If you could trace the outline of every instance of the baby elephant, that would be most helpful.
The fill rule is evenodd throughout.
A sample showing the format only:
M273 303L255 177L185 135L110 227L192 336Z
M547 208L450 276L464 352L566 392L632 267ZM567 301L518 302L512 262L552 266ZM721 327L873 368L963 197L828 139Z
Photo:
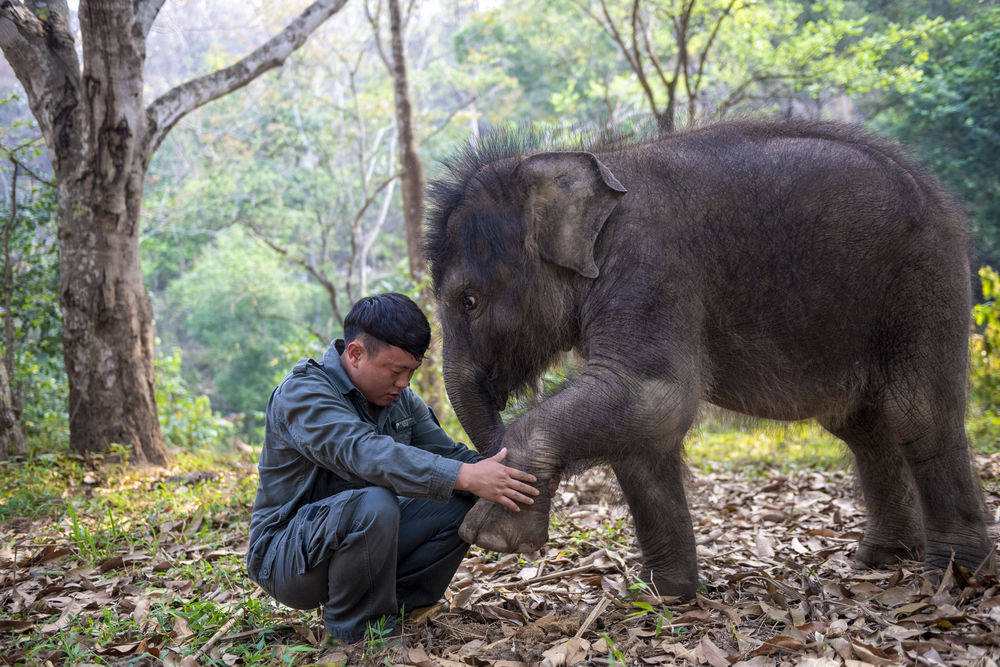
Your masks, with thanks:
M588 150L540 151L518 136L504 135L451 159L447 178L431 184L428 250L443 335L446 388L461 422L480 451L491 454L506 446L510 464L537 475L542 496L518 514L482 499L466 517L461 534L467 540L498 551L532 551L546 541L551 482L572 462L606 461L613 467L634 517L644 561L644 577L663 595L693 595L697 585L695 542L682 481L681 443L702 401L758 417L786 420L815 419L846 443L855 457L869 517L856 557L873 567L908 556L942 568L952 559L974 569L989 553L981 491L970 461L964 430L970 291L966 228L960 212L930 175L895 148L852 127L820 122L743 121L716 124L649 141L592 146ZM531 385L561 352L574 349L586 362L581 374L565 389L505 426L499 415L510 394Z

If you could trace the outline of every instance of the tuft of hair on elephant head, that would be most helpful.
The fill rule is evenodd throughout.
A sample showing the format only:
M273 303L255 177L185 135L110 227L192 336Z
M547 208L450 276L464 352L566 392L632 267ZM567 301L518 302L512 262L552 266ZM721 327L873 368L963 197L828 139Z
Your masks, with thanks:
M632 512L645 564L643 575L661 595L693 595L697 585L695 543L682 480L681 443L702 401L758 417L789 420L814 418L848 445L855 457L869 520L855 557L872 566L903 558L923 558L935 568L954 560L975 567L989 552L980 487L970 464L964 430L968 322L971 299L965 221L933 177L890 144L850 126L821 122L759 120L719 123L651 140L615 141L574 149L534 145L529 136L503 132L449 159L447 175L431 183L427 248L443 335L445 385L457 415L478 450L491 454L507 446L509 463L538 477L541 496L519 514L480 500L461 526L462 538L498 551L534 551L545 542L553 484L573 461L605 461L613 467ZM575 350L585 363L570 385L505 426L500 417L510 395L532 385L563 351Z

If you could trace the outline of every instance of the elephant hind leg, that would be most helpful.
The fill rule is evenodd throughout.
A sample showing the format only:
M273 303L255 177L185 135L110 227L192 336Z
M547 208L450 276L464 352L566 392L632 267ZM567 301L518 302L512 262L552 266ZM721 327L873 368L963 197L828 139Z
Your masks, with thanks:
M883 412L867 406L834 423L823 423L824 427L847 444L853 455L866 509L867 525L855 556L858 563L871 567L880 567L904 560L922 560L924 555L924 539L919 500L914 480L902 451L892 440Z
M926 541L925 564L937 568L947 567L952 558L960 564L975 570L987 556L991 546L986 531L986 513L979 482L969 454L964 424L965 404L963 383L956 382L949 391L934 391L931 400L919 404L911 401L901 405L897 403L890 412L892 430L899 440L899 446L914 480L922 513Z
M612 466L624 493L634 519L638 539L643 555L643 579L651 584L655 593L662 596L675 595L688 599L696 594L698 583L698 573L693 525L686 501L683 479L683 465L678 441L664 451L653 448L613 461Z

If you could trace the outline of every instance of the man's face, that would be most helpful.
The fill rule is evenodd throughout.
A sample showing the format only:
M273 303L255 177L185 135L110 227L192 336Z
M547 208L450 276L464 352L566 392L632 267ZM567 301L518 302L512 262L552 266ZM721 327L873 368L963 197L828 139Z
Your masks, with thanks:
M370 404L383 407L393 402L408 385L414 372L420 366L421 361L399 347L384 344L374 356L368 352L360 338L348 343L345 352L348 374L354 384L362 393Z

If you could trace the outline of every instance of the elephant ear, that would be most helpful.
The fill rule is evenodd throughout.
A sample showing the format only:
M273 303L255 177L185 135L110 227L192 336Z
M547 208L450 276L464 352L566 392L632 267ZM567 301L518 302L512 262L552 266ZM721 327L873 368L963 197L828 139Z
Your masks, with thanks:
M523 160L518 167L527 188L526 216L529 227L529 235L533 235L541 256L548 261L574 270L586 278L597 278L599 273L594 258L594 247L598 234L620 199L627 191L610 170L593 154L586 152L549 152L533 155Z

